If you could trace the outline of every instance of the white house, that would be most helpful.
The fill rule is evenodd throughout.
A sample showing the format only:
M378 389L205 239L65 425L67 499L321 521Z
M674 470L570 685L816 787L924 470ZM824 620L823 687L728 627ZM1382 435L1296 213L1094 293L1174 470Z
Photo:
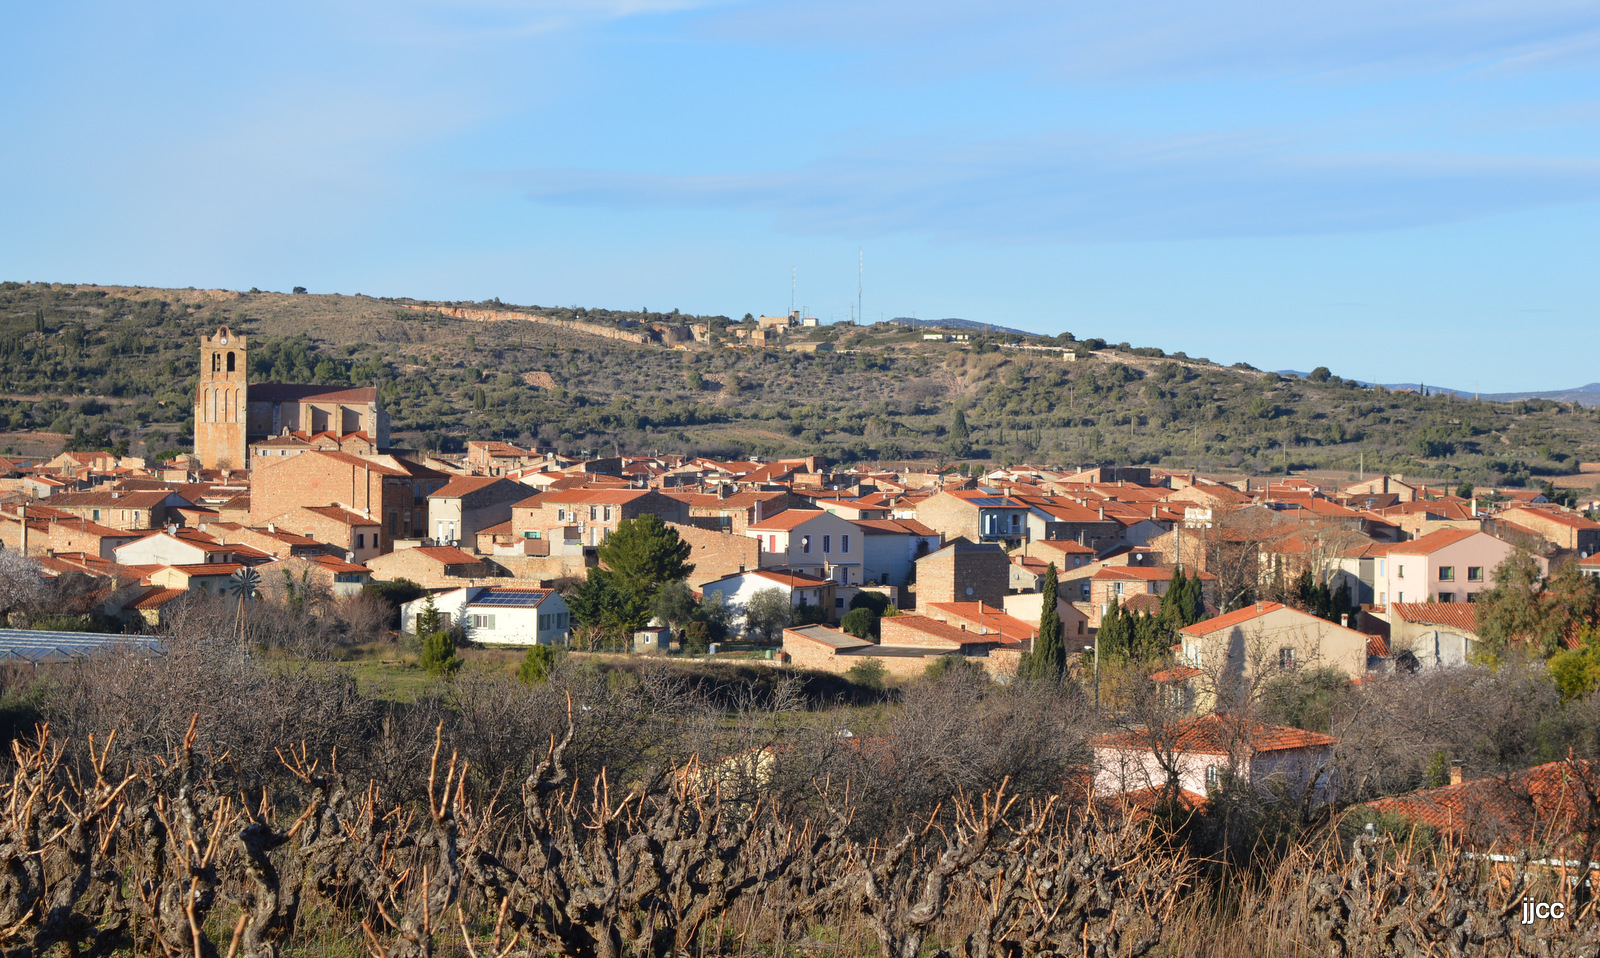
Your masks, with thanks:
M171 531L153 533L118 547L114 551L115 561L126 566L149 565L175 566L224 563L232 561L234 550L206 535L192 530L180 529Z
M446 625L465 624L473 641L494 645L547 645L564 644L568 641L572 624L569 610L561 595L553 590L507 587L471 586L434 594L432 598ZM406 603L402 609L402 630L415 633L417 618L429 600L425 597Z
M907 586L914 572L916 559L942 548L942 534L913 519L859 519L852 522L860 531L863 554L864 582L883 585Z
M747 527L745 535L757 539L760 550L760 565L764 568L782 567L844 585L860 585L863 581L864 534L850 521L821 510L791 508Z
M1332 798L1334 785L1329 772L1334 737L1287 726L1276 726L1214 713L1173 723L1168 727L1134 729L1116 732L1091 740L1095 758L1095 795L1111 795L1165 787L1170 769L1176 773L1180 789L1203 796L1230 781L1250 784L1264 792L1304 796L1306 788L1314 789L1317 798Z
M791 606L811 605L829 609L834 606L831 597L836 587L835 582L787 569L761 569L732 574L705 584L702 588L703 596L719 595L730 613L731 623L735 628L743 630L745 605L759 592L769 589L778 589L788 595Z

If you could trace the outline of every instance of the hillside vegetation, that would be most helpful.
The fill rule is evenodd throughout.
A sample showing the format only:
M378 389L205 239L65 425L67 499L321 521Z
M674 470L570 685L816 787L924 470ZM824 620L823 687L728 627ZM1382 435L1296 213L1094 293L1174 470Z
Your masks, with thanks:
M820 453L840 461L900 459L1144 463L1180 468L1268 471L1305 468L1387 470L1474 482L1519 483L1576 470L1578 462L1600 460L1600 410L1542 400L1501 403L1365 388L1320 368L1305 380L1094 339L975 332L968 343L931 342L897 324L798 330L785 343L826 340L834 352L740 349L726 317L462 303L609 324L700 321L713 327L712 343L681 349L617 342L530 323L480 323L401 307L416 301L355 296L0 283L0 418L15 452L30 454L20 433L55 433L75 448L118 447L147 455L188 446L200 335L224 323L249 336L253 380L375 385L392 418L396 444L458 451L469 437L550 443L566 451L779 455ZM1004 348L1022 342L1072 347L1076 357Z

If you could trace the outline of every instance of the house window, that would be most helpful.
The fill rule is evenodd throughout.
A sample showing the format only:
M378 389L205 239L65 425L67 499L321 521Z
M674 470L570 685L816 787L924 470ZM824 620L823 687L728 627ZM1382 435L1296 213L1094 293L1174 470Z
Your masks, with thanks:
M777 538L775 534L769 535L769 551L774 553L778 551Z
M802 543L802 553L809 554L811 551L811 538L808 534L807 536L802 536L801 545Z
M491 614L472 614L469 618L471 628L475 630L494 630L496 616Z
M849 534L841 535L841 553L848 553L850 548L849 543Z
M1378 573L1381 577L1386 575L1386 561L1381 559L1378 562Z
M603 514L604 521L610 521L612 518L612 507L606 506L604 509L604 516Z
M1478 593L1474 592L1470 592L1466 594L1466 601L1469 603L1476 603Z
M1469 582L1483 582L1483 567L1474 567L1468 566L1467 577Z
M845 608L845 600L841 597L836 597L835 602L835 609L840 610Z
M1220 767L1216 765L1207 765L1205 772L1205 776L1206 786L1208 790L1216 790L1220 785Z
M1442 603L1453 603L1455 598L1454 593L1446 592L1438 594L1438 601Z
M1091 590L1089 582L1085 581L1081 586L1082 599L1089 600Z
M1296 668L1296 650L1292 647L1281 647L1279 654L1279 665L1281 670L1292 670Z
M831 535L824 535L822 538L822 550L823 554L831 554Z
M1402 603L1406 601L1404 591L1397 592L1397 602Z
M547 614L541 614L539 617L539 623L538 627L541 631L548 630L551 626L551 616Z
M558 521L563 522L567 520L566 511L563 509L558 509L557 516Z
M355 546L359 549L365 547L365 533L357 533L355 539Z
M1404 578L1404 568L1403 564L1399 564L1401 565L1397 565L1397 578Z
M1124 595L1124 583L1120 582L1113 583L1113 587L1115 595L1120 596Z
M1081 635L1085 634L1085 620L1079 619L1077 623L1077 634Z
M1455 579L1455 571L1453 566L1440 566L1438 579L1442 582L1453 582Z
M100 510L94 509L92 512L92 521L96 522L100 522Z
M589 510L589 517L590 521L596 521L599 516L599 510L597 506L591 506Z

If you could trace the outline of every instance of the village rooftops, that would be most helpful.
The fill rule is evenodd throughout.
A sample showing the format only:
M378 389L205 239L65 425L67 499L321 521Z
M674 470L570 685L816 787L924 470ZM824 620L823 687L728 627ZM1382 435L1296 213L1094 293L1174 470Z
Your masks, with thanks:
M905 519L881 519L877 520L849 520L867 535L881 535L904 534L923 536L940 536L937 531L915 520Z
M420 546L408 551L413 551L417 554L422 555L446 565L477 564L484 561L480 558L469 554L458 548L447 546Z
M1496 843L1523 843L1553 839L1557 845L1571 833L1591 830L1593 797L1600 789L1600 771L1592 761L1566 760L1536 766L1505 776L1491 776L1378 800L1357 807L1362 810L1399 817L1469 841L1481 847Z
M1287 726L1273 725L1216 713L1184 719L1168 727L1135 729L1116 732L1090 740L1093 747L1142 750L1157 748L1183 753L1229 755L1239 752L1253 754L1332 746L1338 740L1328 735Z

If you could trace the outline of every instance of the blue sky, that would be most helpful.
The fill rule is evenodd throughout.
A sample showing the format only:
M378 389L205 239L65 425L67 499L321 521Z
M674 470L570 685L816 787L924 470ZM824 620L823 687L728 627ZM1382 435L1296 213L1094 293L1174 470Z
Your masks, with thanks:
M793 267L801 306L825 319L848 318L856 297L858 249L865 255L864 316L962 317L1045 332L1068 331L1274 369L1327 365L1342 376L1498 390L1565 387L1600 380L1593 342L1600 314L1600 3L1545 0L1411 3L1127 0L1117 4L1023 0L485 0L281 2L8 4L0 12L9 55L0 61L0 275L13 279L342 292L743 315L788 309Z

